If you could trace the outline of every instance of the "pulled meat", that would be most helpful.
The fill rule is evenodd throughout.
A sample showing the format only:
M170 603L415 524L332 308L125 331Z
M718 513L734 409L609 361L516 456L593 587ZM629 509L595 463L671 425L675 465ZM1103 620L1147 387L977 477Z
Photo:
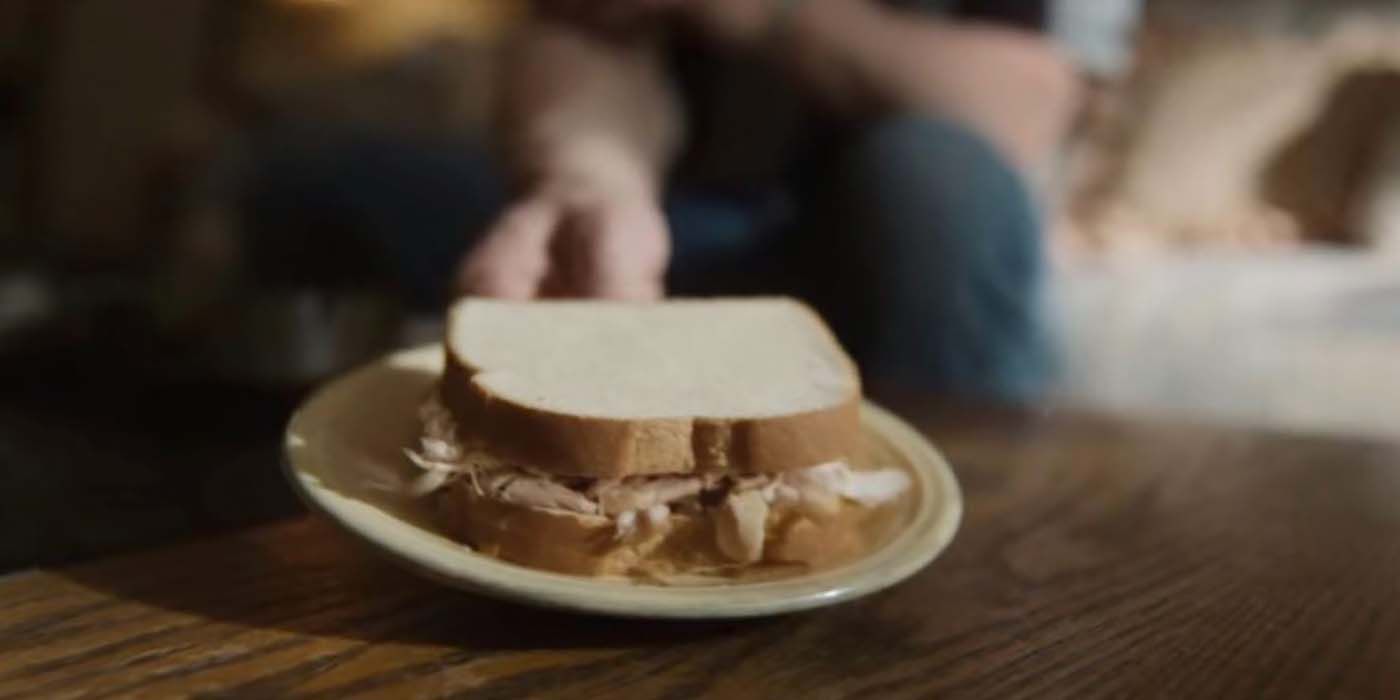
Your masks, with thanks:
M769 506L757 489L729 494L715 515L716 543L721 553L729 559L738 563L754 563L762 558Z
M898 469L858 471L839 461L776 474L734 476L700 475L639 476L598 480L567 480L525 467L507 464L483 450L474 450L459 441L451 414L436 401L428 401L419 412L424 428L418 451L405 450L409 460L423 471L408 487L410 494L426 495L457 479L464 479L477 495L524 507L606 517L615 523L615 536L621 540L666 527L673 512L713 512L717 547L726 558L742 565L762 560L769 512L774 507L792 508L817 521L837 515L845 499L871 508L895 499L911 485L908 474Z
M837 495L857 502L865 506L873 506L888 502L898 497L909 485L909 477L904 471L897 469L883 469L867 471L856 471L843 462L829 462L806 469L787 472L782 475L783 482L805 495L815 492L824 492Z
M503 482L492 495L505 502L528 507L564 510L591 515L598 513L598 505L583 494L554 481L539 477L510 474L506 474L503 479L495 479L498 483Z
M713 487L715 480L697 476L662 476L658 477L636 477L614 480L601 480L591 489L605 515L613 516L627 511L645 511L655 506L667 504L698 495L709 487Z

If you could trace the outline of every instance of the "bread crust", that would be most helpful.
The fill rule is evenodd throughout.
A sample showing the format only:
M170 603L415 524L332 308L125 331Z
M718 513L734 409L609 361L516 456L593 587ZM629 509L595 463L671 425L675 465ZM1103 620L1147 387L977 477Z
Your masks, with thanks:
M771 417L735 419L697 417L630 420L558 413L531 406L494 394L472 380L478 370L459 357L448 345L440 389L442 402L452 413L463 441L485 443L503 459L557 475L612 479L626 476L707 472L738 473L775 473L837 460L850 460L858 451L861 433L859 419L860 396L858 388L842 401L824 409Z
M747 418L703 417L624 419L558 413L495 394L473 379L482 370L457 353L449 340L445 345L445 367L440 387L441 400L454 417L462 440L485 445L502 459L557 475L609 479L629 476L707 472L747 474L781 472L854 457L860 448L860 382L854 364L841 352L852 382L848 397L822 409L775 416ZM834 346L840 347L828 329L807 306L792 302L821 326Z

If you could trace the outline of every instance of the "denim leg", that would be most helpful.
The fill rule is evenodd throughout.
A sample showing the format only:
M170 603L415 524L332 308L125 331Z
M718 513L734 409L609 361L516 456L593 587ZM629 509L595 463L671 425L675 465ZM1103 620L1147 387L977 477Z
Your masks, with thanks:
M945 120L905 116L872 122L848 135L816 189L830 206L815 201L809 211L831 213L822 227L821 245L833 254L823 288L815 295L859 361L871 384L1019 401L1031 399L1042 388L1052 365L1041 308L1042 256L1040 223L1036 206L1023 181L986 142L963 127Z
M753 295L792 293L796 270L788 261L791 215L787 201L776 191L740 196L679 187L667 197L665 209L672 237L672 256L667 275L667 294L686 297L726 295Z
M242 215L253 250L267 249L267 266L291 266L290 274L303 275L308 266L335 268L345 284L366 285L378 281L392 285L420 309L441 309L458 259L497 213L503 200L502 178L484 148L470 142L414 138L371 131L309 129L292 126L261 135L254 151L254 161L242 189ZM307 250L305 262L287 252ZM326 265L327 255L335 257L334 265Z

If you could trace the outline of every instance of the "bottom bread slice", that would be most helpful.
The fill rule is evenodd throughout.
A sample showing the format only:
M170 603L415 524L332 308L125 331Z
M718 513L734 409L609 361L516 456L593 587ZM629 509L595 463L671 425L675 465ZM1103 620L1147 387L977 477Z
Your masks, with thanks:
M847 501L836 512L820 519L807 516L795 508L772 508L766 515L761 556L749 564L738 564L721 547L719 510L707 509L698 513L674 514L657 527L642 526L628 537L620 537L613 519L561 510L527 507L480 496L464 482L456 482L439 491L438 504L451 535L481 553L516 564L561 573L597 576L633 576L664 581L692 574L713 574L731 577L766 567L824 568L847 562L868 551L877 540L880 528L873 526L892 505L871 508Z

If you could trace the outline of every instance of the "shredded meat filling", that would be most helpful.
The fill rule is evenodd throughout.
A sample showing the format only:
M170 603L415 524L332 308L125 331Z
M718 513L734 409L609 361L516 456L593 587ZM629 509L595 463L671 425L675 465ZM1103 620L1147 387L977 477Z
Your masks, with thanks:
M405 450L409 460L423 471L408 487L410 494L424 495L462 478L478 495L525 507L606 516L614 521L618 539L628 539L642 528L665 528L672 513L714 511L717 547L726 557L738 563L752 563L762 558L768 513L772 507L791 507L816 520L836 515L844 498L868 507L892 501L910 486L909 476L900 469L854 470L844 462L831 462L779 474L724 477L713 475L654 476L601 480L560 479L554 475L508 464L459 442L450 412L433 400L419 409L424 431L417 451Z
M611 516L630 511L644 511L659 505L665 505L690 497L697 496L708 487L713 487L715 480L696 476L686 476L680 477L663 476L647 478L634 478L600 481L592 489L604 514Z
M719 549L727 558L738 563L754 563L762 558L769 506L757 489L729 494L716 514L716 543Z

